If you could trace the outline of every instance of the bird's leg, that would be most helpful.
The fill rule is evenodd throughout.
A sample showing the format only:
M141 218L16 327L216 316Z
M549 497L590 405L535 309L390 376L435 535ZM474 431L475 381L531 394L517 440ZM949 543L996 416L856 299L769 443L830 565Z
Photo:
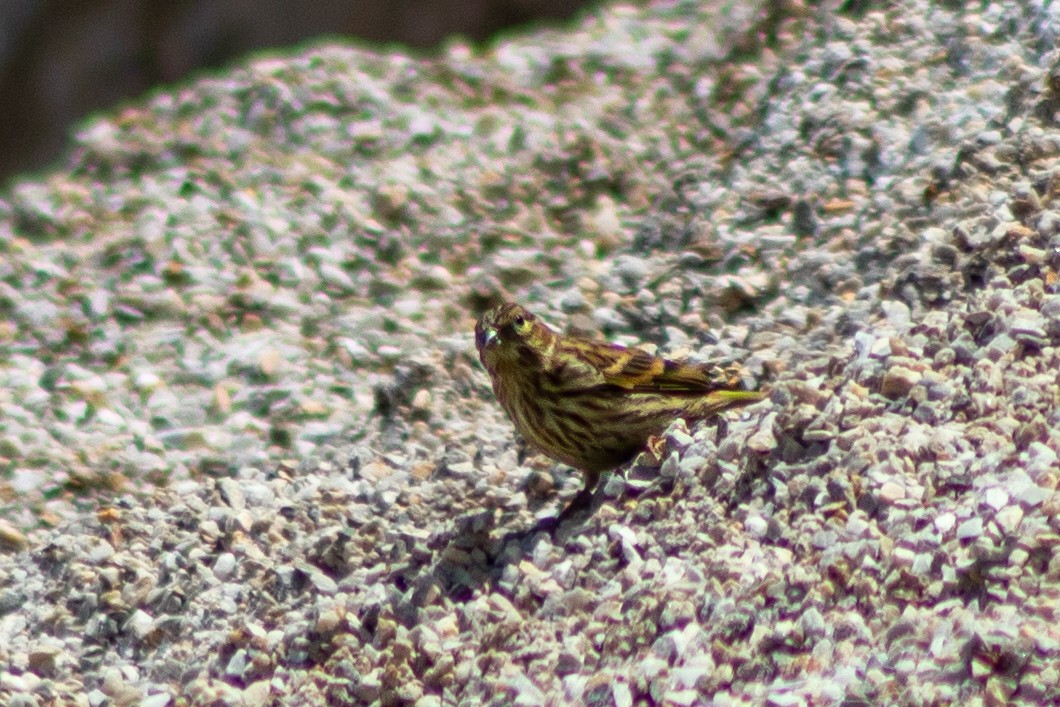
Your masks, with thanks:
M532 532L548 532L551 536L557 530L560 524L573 514L590 506L594 491L600 476L599 472L586 472L584 486L557 515L541 519L535 525Z
M583 487L573 498L557 517L564 518L576 511L589 507L600 476L599 472L585 472L585 478Z

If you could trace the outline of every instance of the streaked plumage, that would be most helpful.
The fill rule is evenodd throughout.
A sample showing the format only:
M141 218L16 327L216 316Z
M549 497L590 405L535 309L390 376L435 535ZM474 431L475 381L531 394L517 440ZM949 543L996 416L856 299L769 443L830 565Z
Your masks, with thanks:
M624 463L642 449L649 437L663 431L674 419L699 420L729 407L759 401L764 394L739 389L739 378L734 370L668 360L635 348L558 335L520 305L506 302L487 311L476 324L476 344L482 363L490 374L495 394L522 436L545 455L586 472L584 493L594 488L601 472Z

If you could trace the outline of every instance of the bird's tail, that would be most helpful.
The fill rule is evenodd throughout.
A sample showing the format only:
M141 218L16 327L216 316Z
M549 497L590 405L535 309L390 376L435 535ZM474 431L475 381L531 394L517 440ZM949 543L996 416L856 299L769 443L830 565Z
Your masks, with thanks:
M729 408L751 404L767 398L767 393L760 391L728 390L717 390L711 392L703 398L702 403L697 406L696 417L708 417Z

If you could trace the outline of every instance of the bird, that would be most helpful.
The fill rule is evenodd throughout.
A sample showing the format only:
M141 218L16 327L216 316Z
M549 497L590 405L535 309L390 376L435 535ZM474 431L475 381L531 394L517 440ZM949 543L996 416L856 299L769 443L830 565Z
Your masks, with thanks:
M632 459L653 435L658 435L677 417L692 421L708 418L727 408L753 403L766 398L763 392L742 389L739 369L665 359L640 349L557 333L524 307L514 302L505 302L486 310L475 324L475 343L481 362L489 374L495 396L523 439L546 456L582 471L585 484L568 508L587 504L602 473Z

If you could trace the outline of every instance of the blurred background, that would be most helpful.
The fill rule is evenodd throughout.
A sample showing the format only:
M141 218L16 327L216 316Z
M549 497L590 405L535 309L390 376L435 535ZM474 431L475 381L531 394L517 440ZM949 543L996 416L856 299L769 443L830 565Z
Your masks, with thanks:
M395 44L430 53L453 34L475 43L487 42L498 33L535 23L567 21L590 3L586 0L314 0L306 3L281 0L0 0L0 185L8 182L15 173L45 169L58 158L77 123L95 110L106 108L158 85L172 83L198 70L219 68L254 50L286 47L321 36L344 36L375 43Z

